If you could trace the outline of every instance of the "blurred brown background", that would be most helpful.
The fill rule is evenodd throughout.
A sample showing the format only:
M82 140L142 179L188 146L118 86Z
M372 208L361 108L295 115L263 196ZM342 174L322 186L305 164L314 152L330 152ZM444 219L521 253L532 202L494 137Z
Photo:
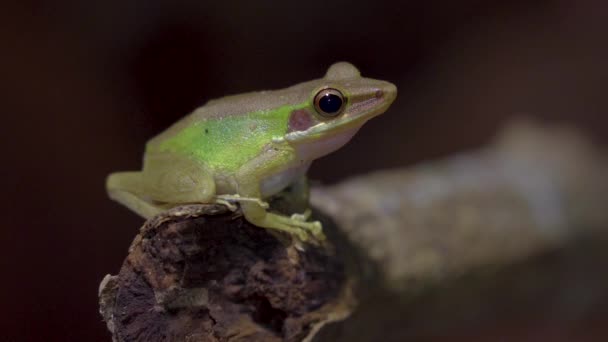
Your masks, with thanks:
M364 75L392 81L399 87L399 98L388 113L369 123L348 147L313 165L311 176L326 183L375 169L403 166L480 146L489 140L507 118L524 113L578 125L598 141L608 141L607 109L608 5L598 0L512 1L354 1L298 2L116 1L83 2L59 0L4 3L0 12L0 97L4 121L0 137L3 149L0 273L0 341L108 341L109 335L97 311L97 286L106 273L116 273L142 220L105 197L104 178L110 171L138 169L145 140L207 100L227 94L282 87L321 76L332 62L346 59L359 67ZM539 324L500 319L480 330L464 327L461 336L530 338L556 334L553 322ZM585 336L599 336L606 318L585 322Z

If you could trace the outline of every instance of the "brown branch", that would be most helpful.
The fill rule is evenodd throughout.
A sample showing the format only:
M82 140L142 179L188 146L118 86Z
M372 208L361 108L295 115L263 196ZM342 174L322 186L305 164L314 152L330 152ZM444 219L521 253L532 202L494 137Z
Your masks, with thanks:
M118 275L104 279L100 291L101 310L115 341L242 341L301 341L317 336L315 340L402 340L421 317L442 317L437 312L413 304L412 300L429 289L448 283L456 287L459 279L480 269L500 270L531 257L556 250L582 235L602 235L608 222L608 183L605 178L608 167L603 154L578 135L565 128L542 129L528 123L513 125L494 145L483 150L408 169L380 172L349 180L336 186L315 189L312 203L330 216L323 220L328 242L325 246L307 246L303 249L250 224L219 206L190 206L177 208L146 223L130 248L129 255ZM347 317L356 308L356 314L342 324L320 329L324 324ZM476 288L484 282L476 281L461 288ZM387 337L386 327L393 329Z
M253 226L241 217L229 212L223 206L193 205L176 208L147 222L131 246L129 254L118 276L108 276L100 286L101 311L116 341L222 341L229 340L298 341L304 339L323 324L344 317L350 310L352 300L342 259L332 252L332 248L307 245L305 249L279 239L262 229Z

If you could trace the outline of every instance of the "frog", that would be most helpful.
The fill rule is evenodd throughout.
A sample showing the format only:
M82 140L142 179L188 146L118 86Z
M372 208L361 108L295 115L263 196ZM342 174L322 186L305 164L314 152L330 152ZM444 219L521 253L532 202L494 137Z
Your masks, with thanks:
M397 86L387 81L362 77L358 69L348 62L337 62L330 66L323 77L281 89L260 91L227 96L209 101L146 142L141 171L112 172L106 179L106 187L109 197L143 217L149 219L174 207L191 204L223 204L236 211L238 207L246 220L257 227L283 232L302 241L326 239L320 221L309 221L311 209L289 215L273 212L267 200L288 188L297 189L301 198L308 199L308 187L306 183L306 173L313 161L337 150L349 142L367 121L385 112L397 97Z

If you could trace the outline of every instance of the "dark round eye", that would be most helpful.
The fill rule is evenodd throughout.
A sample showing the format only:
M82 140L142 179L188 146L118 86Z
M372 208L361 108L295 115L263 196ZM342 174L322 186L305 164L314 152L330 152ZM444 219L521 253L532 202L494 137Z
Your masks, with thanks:
M318 92L314 99L315 109L321 116L330 118L338 116L344 108L346 100L341 92L335 89L328 88L322 90Z

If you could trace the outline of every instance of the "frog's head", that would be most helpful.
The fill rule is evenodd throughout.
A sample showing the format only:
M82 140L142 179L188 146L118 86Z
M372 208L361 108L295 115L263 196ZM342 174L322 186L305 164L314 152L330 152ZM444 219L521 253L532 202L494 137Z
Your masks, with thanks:
M328 70L324 78L296 85L300 91L310 94L308 100L301 108L295 109L290 113L288 124L288 132L284 138L296 148L301 158L311 160L330 153L336 150L348 142L361 126L370 119L386 111L397 96L397 88L391 83L384 81L361 77L360 73L352 64L345 62L340 62L332 65Z

